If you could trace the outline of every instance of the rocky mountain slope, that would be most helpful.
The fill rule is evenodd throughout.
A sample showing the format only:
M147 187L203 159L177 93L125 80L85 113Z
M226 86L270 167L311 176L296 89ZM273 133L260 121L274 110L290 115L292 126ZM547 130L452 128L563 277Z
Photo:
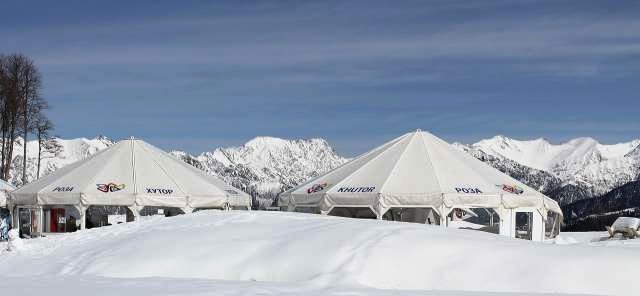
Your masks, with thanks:
M597 197L585 199L572 203L562 207L565 214L565 229L572 231L583 231L604 230L606 226L610 226L618 216L640 217L640 180L636 180L614 189L606 194Z
M638 179L640 172L640 139L624 143L608 145L602 144L591 138L579 138L560 144L552 144L544 139L539 139L524 141L516 140L501 136L496 136L470 145L454 144L459 148L469 152L480 159L490 159L489 163L497 168L508 166L504 171L558 200L562 204L568 204L583 199L601 195L627 183ZM522 172L529 177L522 176Z
M263 206L270 205L277 194L345 163L348 159L338 155L334 149L323 139L295 140L287 140L269 137L257 137L242 146L226 148L218 148L211 152L206 152L197 156L193 156L181 151L170 152L185 161L209 173L220 177L227 182L257 198Z

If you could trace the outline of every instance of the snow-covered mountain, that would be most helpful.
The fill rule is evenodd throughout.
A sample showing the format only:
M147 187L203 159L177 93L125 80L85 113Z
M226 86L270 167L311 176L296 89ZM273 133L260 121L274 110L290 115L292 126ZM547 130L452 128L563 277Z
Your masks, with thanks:
M547 180L558 178L562 184L552 181L547 181L559 186L546 188L538 187L538 189L552 195L560 196L561 203L569 203L583 198L605 194L615 188L637 179L640 173L640 139L624 143L608 145L602 144L591 138L579 138L560 144L553 144L545 139L526 140L522 141L509 138L500 135L469 145L456 144L456 146L475 155L488 155L496 159L496 163L505 163L512 162L531 169L548 173Z
M258 137L239 147L221 148L195 156L190 155L182 151L174 151L170 152L187 162L209 173L220 177L227 182L253 195L265 199L260 203L269 204L277 194L285 190L339 166L349 160L339 155L324 139L294 140L287 140L270 137Z

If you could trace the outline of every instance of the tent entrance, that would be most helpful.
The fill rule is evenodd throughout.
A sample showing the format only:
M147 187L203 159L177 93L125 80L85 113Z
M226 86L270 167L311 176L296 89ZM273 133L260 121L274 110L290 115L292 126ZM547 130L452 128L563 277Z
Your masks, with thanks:
M371 208L367 207L334 207L327 215L335 216L353 218L374 219L378 218L374 212Z
M515 212L515 237L521 239L532 240L533 215L533 212Z
M313 214L320 214L320 210L318 207L306 206L298 206L294 208L294 212L306 213Z
M561 219L561 216L557 213L548 210L547 214L547 218L545 221L545 238L550 239L554 238L559 235Z
M170 217L184 214L184 211L182 209L175 207L170 207L148 206L144 206L140 211L140 215L143 216L155 216L157 215L166 217Z
M134 221L134 214L128 207L124 206L89 206L86 211L86 227L87 229L117 224Z
M38 208L20 207L18 209L18 225L21 238L29 238L41 236L42 230L40 222L40 218L42 214L42 209Z
M48 233L56 233L73 232L79 229L82 222L80 213L76 207L67 205L58 205L54 206L47 206L43 207L43 232Z
M383 220L404 222L425 224L432 225L440 225L440 215L433 208L429 207L410 207L408 208L391 208L382 216Z
M463 229L468 229L475 230L497 234L499 234L500 224L500 218L496 210L492 208L487 208L472 207L468 208L454 208L447 216L448 227Z

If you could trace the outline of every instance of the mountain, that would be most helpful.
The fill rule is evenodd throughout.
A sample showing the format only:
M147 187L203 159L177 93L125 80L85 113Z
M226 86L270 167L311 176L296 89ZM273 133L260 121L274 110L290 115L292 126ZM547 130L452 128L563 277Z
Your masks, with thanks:
M562 208L565 215L565 229L569 231L583 231L604 230L604 226L611 225L617 217L622 216L640 217L640 180L636 180L616 188L609 192L601 196L582 200L563 206Z
M227 182L238 188L242 189L253 196L257 196L262 199L261 204L270 205L273 199L281 192L339 166L349 160L339 155L324 139L294 140L287 140L269 137L258 137L239 147L220 148L194 156L181 151L170 152L185 161L209 173L220 177Z
M591 138L577 138L561 144L552 144L545 139L526 140L522 141L509 138L500 135L470 145L454 144L459 148L469 152L475 156L491 156L491 164L498 169L502 166L508 166L504 171L509 174L558 200L562 204L567 204L582 199L602 195L615 188L637 179L640 173L640 139L624 143L608 145L602 144ZM527 180L523 176L518 177L521 171L530 176L538 176L533 180Z

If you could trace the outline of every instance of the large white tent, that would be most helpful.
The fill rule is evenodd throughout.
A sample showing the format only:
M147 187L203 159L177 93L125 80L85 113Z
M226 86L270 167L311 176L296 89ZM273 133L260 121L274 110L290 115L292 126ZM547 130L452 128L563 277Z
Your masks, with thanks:
M198 208L224 208L228 207L249 209L251 205L251 197L245 193L153 146L141 140L132 138L120 142L85 159L62 168L52 174L39 179L11 193L11 205L15 207L39 207L50 205L70 205L79 209L83 220L86 208L95 205L125 206L132 210L135 217L139 216L139 210L146 206L180 208L186 213Z
M498 233L515 238L519 230L516 226L519 212L528 213L527 221L522 223L529 227L530 239L543 241L546 227L547 236L557 231L561 210L555 201L464 152L459 150L432 134L418 130L401 136L357 157L351 161L323 175L309 181L280 195L279 202L281 206L285 206L291 211L304 211L340 215L341 211L355 217L354 209L370 209L369 213L381 220L391 209L428 209L419 217L412 217L414 222L424 222L435 219L435 224L446 225L454 225L447 217L457 210L471 213L479 211L473 209L491 209L500 217Z

